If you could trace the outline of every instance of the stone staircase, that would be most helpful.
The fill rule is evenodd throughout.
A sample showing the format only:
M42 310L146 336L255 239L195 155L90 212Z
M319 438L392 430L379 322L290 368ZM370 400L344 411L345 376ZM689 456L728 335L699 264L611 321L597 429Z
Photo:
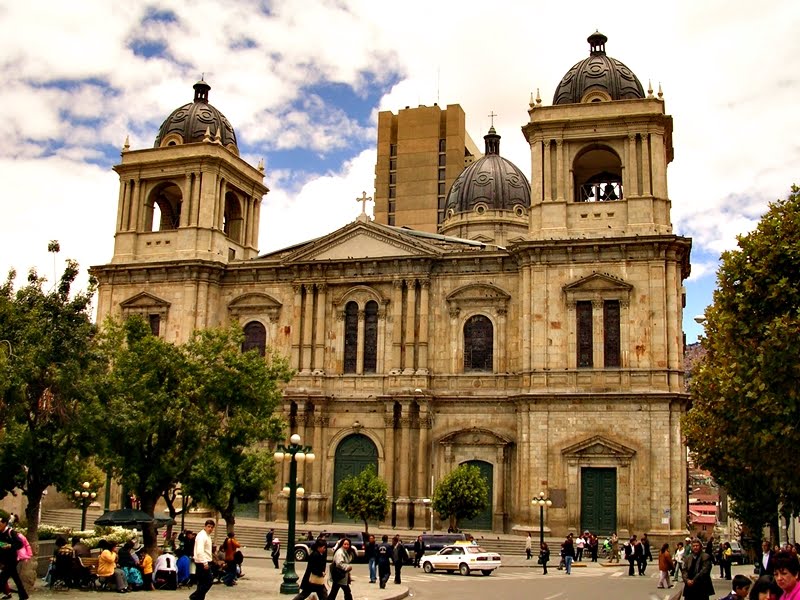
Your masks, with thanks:
M237 519L235 526L236 538L244 547L263 551L265 536L270 527L275 528L275 535L285 543L288 536L286 523L269 523L252 519ZM479 545L489 551L498 552L502 555L525 555L525 541L524 537L477 532L474 536ZM42 523L79 529L81 517L80 511L75 509L49 509L42 512ZM357 525L328 524L312 526L299 524L295 535L299 538L305 537L305 533L310 530L316 535L321 530L360 530ZM405 542L413 541L418 532L406 530L396 530L371 527L371 531L379 539L384 532L391 537L399 533ZM202 527L206 517L197 515L188 515L185 520L185 527L198 532ZM101 515L103 511L90 509L87 513L87 527L92 527L94 520ZM224 521L220 521L217 539L221 541L225 526ZM539 547L538 538L534 538L532 551L536 557ZM561 540L548 540L552 549L559 547ZM172 528L176 532L180 527L180 519ZM249 555L257 557L260 553L256 552Z

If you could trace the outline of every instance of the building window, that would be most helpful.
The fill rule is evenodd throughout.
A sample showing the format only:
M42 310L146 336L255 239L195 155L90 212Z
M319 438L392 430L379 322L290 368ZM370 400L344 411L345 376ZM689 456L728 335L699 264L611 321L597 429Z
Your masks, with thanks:
M265 356L266 342L266 330L263 324L257 321L253 321L246 324L243 330L244 332L244 340L241 348L242 352L246 352L252 349L256 349L261 356Z
M604 366L607 368L619 368L621 365L620 354L620 302L617 300L606 300L603 304L604 342Z
M493 325L489 318L483 315L474 315L467 320L464 326L464 371L493 371Z
M446 139L440 137L439 142L439 152L441 153L445 152L446 148Z
M378 303L373 300L368 302L365 307L364 341L363 373L375 373L377 365L377 347L378 325Z
M148 314L148 320L151 332L153 336L158 337L160 333L160 321L161 319L159 314Z
M443 196L445 193L445 183L441 182L439 182L438 185L438 195Z
M389 189L389 198L395 198L396 196L396 189L394 186L390 186Z
M357 365L358 322L358 304L352 301L347 303L345 310L344 353L344 373L355 373Z
M438 210L440 211L444 211L446 204L446 198L443 196L439 196L438 199Z
M444 181L445 179L445 169L441 168L440 168L438 172L438 180L440 181Z
M397 166L397 161L395 158L391 158L389 162L389 170L392 171L396 170Z
M578 368L593 368L593 343L592 320L592 305L591 301L582 301L576 303L577 322L577 362Z
M389 181L390 185L392 185L396 184L396 173L394 172L390 172L389 177Z
M393 157L397 156L397 144L390 144L389 148L390 152L390 156Z
M393 213L395 212L396 204L394 200L390 200L388 203L388 211L389 213Z
M395 225L395 215L393 214L389 214L388 217L388 225L393 226Z
M438 163L439 166L442 167L446 165L446 157L444 154L440 154L438 158L439 158Z

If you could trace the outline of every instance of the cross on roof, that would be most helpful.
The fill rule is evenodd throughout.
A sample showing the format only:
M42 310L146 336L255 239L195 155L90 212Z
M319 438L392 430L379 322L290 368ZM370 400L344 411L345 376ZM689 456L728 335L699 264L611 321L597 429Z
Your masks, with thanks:
M356 201L362 203L362 210L361 214L366 216L366 211L365 209L367 200L368 201L373 201L372 197L367 197L366 193L364 190L362 193L362 197L358 197L357 196Z
M493 120L495 116L500 116L492 111L491 111L489 115L491 119L491 125L493 128Z

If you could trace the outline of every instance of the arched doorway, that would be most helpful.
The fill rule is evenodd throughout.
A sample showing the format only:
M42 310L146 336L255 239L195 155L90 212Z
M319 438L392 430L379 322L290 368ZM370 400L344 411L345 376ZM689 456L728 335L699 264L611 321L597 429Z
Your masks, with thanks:
M493 522L493 465L487 462L478 460L470 460L461 464L478 467L482 476L487 482L489 490L489 504L485 510L472 519L464 519L459 524L459 528L463 530L492 530Z
M378 455L377 446L364 434L353 434L346 437L337 447L334 466L334 478L333 495L331 500L332 508L332 521L337 522L353 522L348 516L337 509L336 502L340 482L349 476L357 475L370 465L374 466L376 473L378 466Z

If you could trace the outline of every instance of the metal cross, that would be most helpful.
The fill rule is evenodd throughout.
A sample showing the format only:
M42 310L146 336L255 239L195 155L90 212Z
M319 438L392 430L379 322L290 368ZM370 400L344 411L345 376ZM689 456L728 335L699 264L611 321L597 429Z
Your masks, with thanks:
M492 111L491 111L489 115L491 119L491 125L493 128L493 120L495 116L500 116L498 115Z
M368 201L373 201L372 197L367 197L365 191L362 192L362 197L358 197L356 198L357 202L361 202L362 204L362 215L366 215L366 211L365 209L367 200Z

